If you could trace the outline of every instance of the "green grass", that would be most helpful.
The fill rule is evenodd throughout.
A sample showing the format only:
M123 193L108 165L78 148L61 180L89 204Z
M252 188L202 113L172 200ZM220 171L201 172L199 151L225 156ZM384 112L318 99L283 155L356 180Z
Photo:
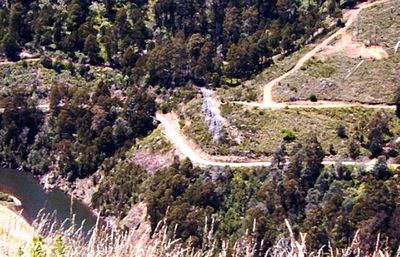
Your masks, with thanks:
M227 122L227 128L228 136L226 141L217 146L212 140L208 128L205 124L203 115L201 114L199 105L192 104L185 114L185 118L190 120L190 126L185 126L184 130L187 136L191 138L205 151L210 154L219 155L234 155L255 158L273 154L278 147L284 142L288 149L296 143L300 143L311 133L316 133L326 153L328 153L331 143L337 153L337 157L342 156L347 158L348 150L348 146L351 138L356 131L362 133L366 139L367 133L366 128L373 115L376 110L358 107L354 108L328 109L291 109L271 110L243 109L243 106L231 104L225 104L221 106L222 113ZM400 135L400 122L395 116L393 111L387 111L392 118L391 125L391 131L393 135L392 141ZM344 127L346 132L347 137L343 138L339 138L337 130L340 125ZM360 149L364 155L369 155L368 149ZM239 138L241 142L239 145L238 140Z
M139 140L135 146L136 149L144 150L148 149L152 152L164 153L169 151L172 149L171 145L168 140L164 137L162 130L159 128L157 128L149 135Z
M308 75L318 78L320 77L325 78L329 78L336 73L336 69L329 60L325 61L321 60L312 59L308 61L307 61L303 67L302 66L301 70L306 71Z

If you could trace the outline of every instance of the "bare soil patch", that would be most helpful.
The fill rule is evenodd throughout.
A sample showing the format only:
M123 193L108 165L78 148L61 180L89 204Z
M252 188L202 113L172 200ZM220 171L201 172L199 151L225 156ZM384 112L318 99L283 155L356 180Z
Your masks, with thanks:
M385 59L389 58L389 54L387 52L382 46L378 45L367 45L361 42L357 42L349 33L344 33L338 41L334 44L328 46L319 53L319 55L324 56L328 56L339 53L343 54L351 58L360 58L372 60L374 59L377 60Z

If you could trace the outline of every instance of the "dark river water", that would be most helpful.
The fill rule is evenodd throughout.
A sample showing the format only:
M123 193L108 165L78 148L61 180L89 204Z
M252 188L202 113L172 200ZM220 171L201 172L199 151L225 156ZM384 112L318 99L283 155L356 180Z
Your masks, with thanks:
M45 192L37 180L32 174L8 169L0 169L0 191L10 194L18 198L22 203L22 214L27 221L31 222L37 218L38 214L41 210L47 213L54 214L57 221L61 222L72 217L71 212L75 217L75 224L81 225L84 220L83 230L86 232L90 230L96 223L96 218L92 213L89 207L74 198L71 205L71 197L57 189L50 192Z

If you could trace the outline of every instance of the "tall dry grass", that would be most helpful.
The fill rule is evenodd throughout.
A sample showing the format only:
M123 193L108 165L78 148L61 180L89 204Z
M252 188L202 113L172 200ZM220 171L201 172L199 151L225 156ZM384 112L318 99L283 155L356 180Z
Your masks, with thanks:
M44 257L42 256L61 257L140 257L250 257L256 256L275 257L326 257L386 257L393 256L400 257L400 247L396 254L380 249L379 237L374 251L369 254L362 254L360 248L361 243L357 232L352 243L345 249L334 249L328 245L329 252L322 250L310 253L307 249L307 238L305 234L300 234L299 238L296 238L288 221L285 222L290 236L278 240L276 244L265 253L261 254L259 252L264 243L257 244L255 239L252 235L254 231L247 232L241 239L234 243L226 241L219 241L215 238L214 229L214 220L205 220L203 243L201 248L194 248L186 245L178 238L168 232L169 230L164 221L160 222L152 236L150 226L145 223L143 227L129 232L115 232L98 225L88 232L83 231L83 226L66 226L69 221L59 224L55 222L51 215L41 215L34 224L37 233L43 240L41 244L35 243L22 250L23 256Z

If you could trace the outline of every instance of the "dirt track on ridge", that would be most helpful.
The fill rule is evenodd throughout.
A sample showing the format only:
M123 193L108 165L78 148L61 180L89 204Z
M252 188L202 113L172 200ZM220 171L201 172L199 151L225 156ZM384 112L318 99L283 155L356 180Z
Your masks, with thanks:
M286 103L277 103L273 100L272 95L272 88L278 83L287 77L291 75L300 70L303 65L314 56L328 46L333 40L339 36L345 35L348 29L354 22L362 10L369 8L373 6L387 2L388 0L382 0L369 3L363 3L359 5L357 9L353 9L346 13L347 19L345 26L330 36L302 57L291 70L277 78L271 81L264 86L263 95L264 93L262 105L258 104L254 104L258 107L262 106L265 108L269 108L276 109L283 108L289 105L292 108L298 107L299 108L311 108L309 107L326 108L322 105L325 105L330 108L334 108L354 106L358 106L361 104L343 103L336 104L335 102L330 102L326 101L321 104L302 104L296 105L296 102ZM251 103L246 105L253 105Z

